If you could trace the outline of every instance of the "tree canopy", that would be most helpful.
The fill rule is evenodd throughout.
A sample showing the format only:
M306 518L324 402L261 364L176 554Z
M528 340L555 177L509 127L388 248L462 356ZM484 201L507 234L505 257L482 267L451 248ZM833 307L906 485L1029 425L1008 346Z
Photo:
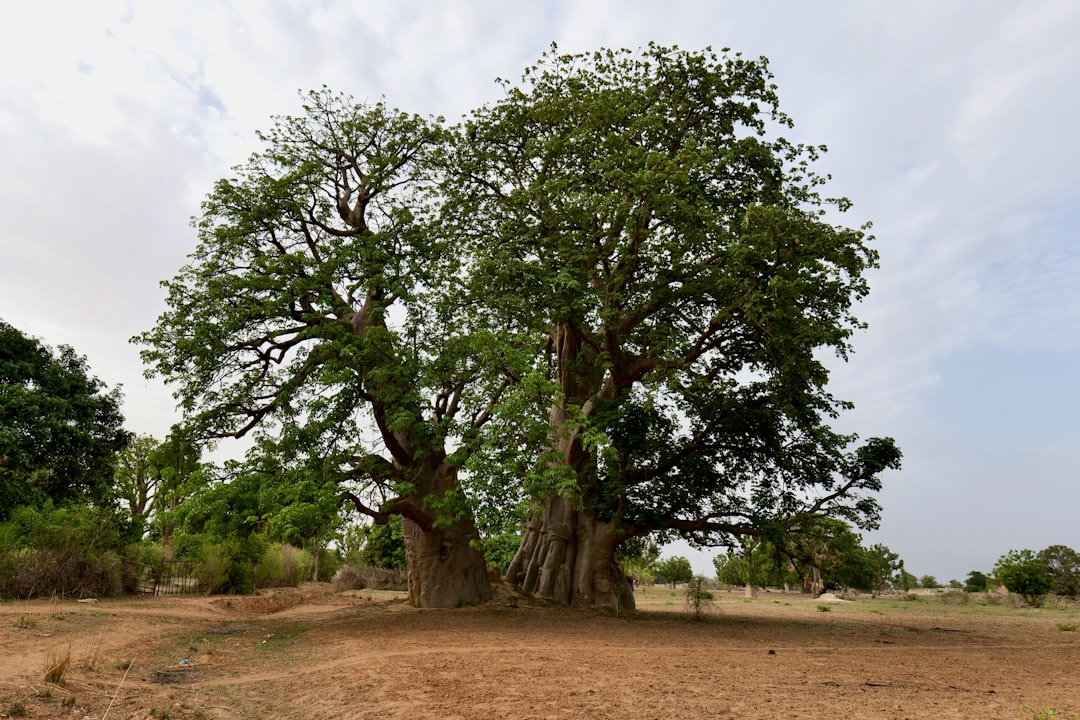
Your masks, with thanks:
M117 452L127 446L132 437L122 428L121 393L119 388L109 389L90 373L86 358L78 355L70 346L61 345L55 350L0 320L0 495L0 521L19 505L40 505L49 499L57 504L79 501L106 504L111 500L111 487Z
M819 195L824 180L810 166L824 148L794 144L771 133L792 123L781 111L766 61L729 53L689 52L652 45L639 51L604 51L574 55L546 54L516 86L505 82L505 99L476 111L461 130L449 203L451 223L474 258L472 280L488 290L488 306L505 324L548 336L545 373L552 381L546 453L523 447L540 471L523 475L525 492L535 499L537 511L509 577L540 596L590 604L622 583L609 551L638 533L679 532L703 542L813 515L837 514L857 523L874 523L880 472L899 466L899 453L890 439L875 439L851 451L855 437L835 434L826 422L846 405L827 393L823 350L846 356L858 322L851 309L869 291L864 274L878 262L864 231L830 224L828 214L846 210L849 202ZM491 426L494 446L516 447L500 426ZM578 565L598 556L601 567Z
M260 433L260 444L295 476L319 475L337 484L338 494L378 523L402 514L413 568L427 567L409 576L414 603L454 605L478 601L490 594L483 557L471 544L477 535L457 487L458 460L451 457L446 439L465 435L487 421L487 406L505 384L503 365L482 360L494 342L490 335L461 321L462 306L452 299L460 261L447 239L433 230L429 207L439 175L438 159L446 137L438 122L392 110L383 104L363 105L324 89L308 94L302 115L276 118L273 128L261 137L266 148L215 185L196 224L200 241L187 267L167 283L169 308L153 329L139 337L150 374L160 374L173 384L191 427L211 438ZM469 582L445 574L468 572Z
M1053 586L1052 577L1046 560L1029 549L1011 550L999 558L993 569L993 576L996 581L1004 586L1010 591L1021 595L1032 605L1040 605L1043 597Z
M792 123L781 110L766 60L729 53L650 47L565 56L553 48L495 103L478 109L456 127L321 90L308 94L302 115L276 118L260 152L214 186L195 225L200 240L189 264L167 283L169 309L140 340L149 369L173 384L190 425L210 437L257 433L297 478L323 477L360 512L381 523L401 514L414 602L444 604L478 601L490 593L476 542L475 516L499 526L524 518L527 526L507 577L537 597L617 608L629 600L617 550L634 537L683 535L698 543L728 542L737 534L780 536L824 516L873 527L882 472L899 467L900 454L891 439L838 434L828 424L847 405L828 394L824 353L846 356L859 323L852 310L869 288L864 274L878 263L865 230L832 224L849 201L824 197L812 164L825 148L791 143L776 133ZM459 590L423 595L432 586Z

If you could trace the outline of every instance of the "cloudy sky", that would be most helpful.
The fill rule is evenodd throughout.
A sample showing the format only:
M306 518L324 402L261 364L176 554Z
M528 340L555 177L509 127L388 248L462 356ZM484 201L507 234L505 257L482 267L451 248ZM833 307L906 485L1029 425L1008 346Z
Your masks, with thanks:
M1009 548L1080 547L1080 144L1074 129L1080 114L1080 4L1069 0L911 0L901 3L696 0L639 1L371 0L59 0L24 4L0 28L0 318L52 345L71 344L108 385L123 384L129 430L162 437L178 418L166 388L145 378L131 336L151 327L164 305L158 282L175 274L195 244L189 221L213 182L257 148L254 135L274 115L298 111L298 91L322 86L451 120L497 96L495 77L515 78L555 40L563 51L640 46L651 41L694 49L727 47L770 58L784 108L797 121L793 139L830 146L821 168L834 176L832 191L855 201L848 224L872 220L881 262L861 314L871 327L857 338L853 360L834 372L835 394L857 403L843 425L864 435L892 435L905 452L905 469L886 478L883 526L866 540L888 544L916 575L963 579L969 570L987 571ZM697 570L712 574L707 556L694 555Z

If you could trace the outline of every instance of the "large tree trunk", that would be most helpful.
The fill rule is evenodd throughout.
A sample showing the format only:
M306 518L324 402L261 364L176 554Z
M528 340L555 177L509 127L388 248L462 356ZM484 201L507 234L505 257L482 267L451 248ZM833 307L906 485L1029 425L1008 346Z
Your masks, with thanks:
M438 514L426 509L424 500L431 497L442 499L458 484L456 468L442 461L429 463L423 470L426 478L421 491L402 503L403 529L406 552L410 603L417 607L430 608L449 608L480 604L493 596L494 592L489 579L484 556L473 543L480 538L471 516L460 517L447 526L440 522Z
M522 543L506 574L506 580L529 596L573 606L584 606L615 612L634 609L633 586L615 558L615 551L628 535L614 532L614 523L602 520L586 507L578 507L569 499L553 493L545 500L540 500L526 525ZM603 373L603 365L584 344L570 325L558 325L552 329L551 341L556 352L560 394L553 403L549 420L549 439L561 465L577 474L579 486L586 495L586 488L595 487L595 461L581 443L581 430L571 419L566 404L574 403L586 417L595 412L595 402Z
M549 497L539 517L528 521L522 543L507 572L506 580L532 597L572 606L585 606L618 613L635 607L632 585L615 558L615 551L622 538L612 531L611 524L599 520L587 511L573 508L570 500L554 495Z
M408 567L408 585L410 601L415 607L432 608L445 608L479 604L491 598L493 593L482 553L470 543L479 537L471 522L460 522L452 527L426 529L404 516L403 527Z

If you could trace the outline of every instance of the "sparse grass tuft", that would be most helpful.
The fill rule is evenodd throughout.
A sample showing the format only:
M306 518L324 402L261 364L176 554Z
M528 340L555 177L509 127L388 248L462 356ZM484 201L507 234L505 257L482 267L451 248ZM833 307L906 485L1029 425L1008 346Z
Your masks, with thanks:
M102 634L99 634L97 638L92 642L89 653L82 666L87 670L92 671L96 669L102 641Z
M1030 713L1034 720L1065 720L1064 716L1059 715L1055 709L1049 708L1040 709L1034 706L1024 705L1019 706L1022 712ZM1074 716L1070 716L1067 720L1079 720Z
M1060 631L1069 632L1076 631L1078 626L1076 624L1068 623L1060 623L1056 625Z
M831 606L825 603L817 604L817 610L824 613L831 611Z
M28 615L23 615L13 624L15 628L28 629L33 629L37 628L38 624L37 620L33 617Z
M70 644L65 649L61 650L54 649L47 652L45 657L44 668L44 678L46 682L57 684L62 684L65 675L69 667L71 659L71 647Z
M27 716L26 706L20 701L13 701L7 706L5 717L9 717L14 718Z

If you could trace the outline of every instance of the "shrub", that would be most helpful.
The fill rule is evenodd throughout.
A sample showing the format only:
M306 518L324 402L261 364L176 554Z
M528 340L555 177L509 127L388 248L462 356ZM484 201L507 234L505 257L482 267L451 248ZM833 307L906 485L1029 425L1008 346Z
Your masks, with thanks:
M1030 604L1037 607L1041 604L1043 597L1052 587L1052 577L1046 560L1027 549L1018 551L1011 550L997 561L993 571L993 576L1011 592L1021 595Z
M267 547L257 561L254 572L254 583L257 588L264 588L290 586L294 587L311 576L312 564L311 554L307 551L285 544L274 544Z
M408 587L408 578L405 571L386 568L364 567L358 567L351 565L343 565L337 571L332 580L333 588L336 591L370 589L403 590Z
M476 542L485 559L486 566L496 570L501 574L509 567L521 543L522 536L517 533L504 533L485 537Z
M952 589L941 594L939 597L943 603L948 604L967 605L970 601L970 594L960 589Z
M126 587L119 553L127 542L128 529L121 517L111 509L81 507L59 508L45 506L40 508L21 507L14 510L9 520L0 525L0 597L79 596L109 596L121 594Z
M700 576L695 576L688 583L685 593L687 611L691 613L695 620L701 620L706 612L711 608L714 601L714 596L710 591L704 588L704 578Z

